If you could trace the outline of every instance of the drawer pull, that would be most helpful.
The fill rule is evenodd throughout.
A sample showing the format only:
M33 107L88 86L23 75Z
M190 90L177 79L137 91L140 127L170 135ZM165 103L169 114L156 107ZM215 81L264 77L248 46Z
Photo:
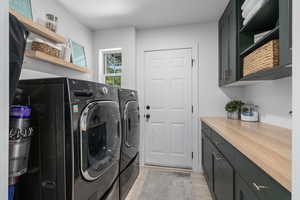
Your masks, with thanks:
M218 145L223 145L225 143L223 142L215 141L215 144Z
M266 190L264 189L269 189L269 187L265 186L259 186L255 183L253 181L253 185L257 191Z
M222 160L223 159L221 155L220 157L219 154L218 154L214 152L213 151L214 158L218 161Z

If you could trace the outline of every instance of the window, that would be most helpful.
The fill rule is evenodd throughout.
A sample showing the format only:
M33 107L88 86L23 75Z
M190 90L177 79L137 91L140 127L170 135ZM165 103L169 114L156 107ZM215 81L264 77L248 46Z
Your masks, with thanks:
M122 77L122 53L119 51L109 51L107 52L103 52L104 70L104 74L105 82L106 84L118 87L121 87Z

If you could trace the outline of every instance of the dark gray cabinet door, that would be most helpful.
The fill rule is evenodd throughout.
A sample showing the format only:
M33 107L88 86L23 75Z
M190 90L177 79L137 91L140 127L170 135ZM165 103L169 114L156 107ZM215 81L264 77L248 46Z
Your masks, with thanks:
M214 193L216 197L217 200L234 200L234 169L218 150L215 147L213 150L213 163L214 171L213 169L214 179Z
M283 66L291 65L292 63L292 0L280 0L279 2L279 6L280 34L280 65Z
M259 199L255 194L248 186L240 177L239 175L236 175L235 180L235 186L236 184L235 191L235 200L259 200Z
M222 86L233 82L237 80L237 11L237 7L236 0L231 0L228 5L219 21L219 78L219 85Z
M225 84L226 82L226 75L228 67L228 30L228 20L227 13L225 12L219 22L219 39L220 37L219 46L220 51L219 66L219 85L221 86Z
M208 183L209 188L211 191L212 193L213 185L213 166L212 145L208 139L203 133L202 135L202 161L204 173Z

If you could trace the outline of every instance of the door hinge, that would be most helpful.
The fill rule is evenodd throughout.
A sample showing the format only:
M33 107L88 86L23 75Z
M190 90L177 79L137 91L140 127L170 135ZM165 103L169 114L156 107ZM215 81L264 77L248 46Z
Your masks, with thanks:
M192 108L191 109L193 114L194 112L194 106L192 104Z
M194 157L194 153L192 151L191 153L192 161Z

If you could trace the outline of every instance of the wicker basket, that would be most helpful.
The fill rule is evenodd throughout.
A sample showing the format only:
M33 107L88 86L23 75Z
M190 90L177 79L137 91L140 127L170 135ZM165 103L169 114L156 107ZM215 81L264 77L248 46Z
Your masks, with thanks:
M243 63L244 68L243 73L244 76L246 76L262 70L270 69L278 66L279 64L279 40L272 40L259 48L244 58Z
M54 57L60 57L60 50L56 48L52 47L49 45L45 43L34 41L32 43L32 47L31 47L33 51L39 51L47 54Z

